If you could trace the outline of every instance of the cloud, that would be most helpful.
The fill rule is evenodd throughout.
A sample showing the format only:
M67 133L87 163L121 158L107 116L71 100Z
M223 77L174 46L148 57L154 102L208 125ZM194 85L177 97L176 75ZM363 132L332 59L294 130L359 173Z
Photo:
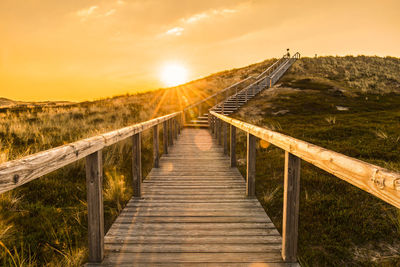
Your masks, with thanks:
M96 9L98 9L98 6L91 6L91 7L84 9L79 10L76 12L77 16L82 17L88 17L93 14Z
M180 27L175 27L171 29L166 32L167 35L174 35L178 36L182 35L182 33L184 30L184 28Z
M110 10L103 15L107 17L108 16L109 16L113 15L116 11L117 10L113 9Z
M165 32L165 34L170 35L174 35L178 36L182 35L182 34L184 30L184 25L197 23L203 20L209 19L213 17L218 17L239 12L235 9L213 9L208 11L200 13L195 14L186 18L182 18L178 21L180 21L180 26L176 26L172 28Z

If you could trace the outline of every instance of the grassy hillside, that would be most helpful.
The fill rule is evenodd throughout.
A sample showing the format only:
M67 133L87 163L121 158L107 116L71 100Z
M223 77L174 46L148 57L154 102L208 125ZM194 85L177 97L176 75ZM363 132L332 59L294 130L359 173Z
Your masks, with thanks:
M323 58L306 58L297 62L276 88L263 92L233 116L309 142L396 171L400 171L400 96L399 92L400 77L395 75L400 73L400 60L393 58L359 57L325 57ZM399 210L355 187L302 161L299 238L299 259L303 266L398 266L400 262L400 214ZM283 198L283 174L284 154L282 150L261 144L257 153L257 196L276 226L281 230ZM239 158L241 172L245 172L244 135L241 135L241 154Z
M15 159L47 149L116 129L165 114L180 110L185 106L201 99L252 74L257 75L271 60L243 68L226 71L173 88L132 95L117 96L92 102L74 103L62 106L50 103L27 103L3 99L7 107L0 108L0 163ZM80 266L85 262L87 255L87 213L84 162L80 161L70 165L0 196L0 265L5 266ZM132 194L130 156L131 144L128 140L104 149L104 170L105 174L104 189L105 219L106 231ZM144 176L148 173L152 165L152 144L151 131L146 131L143 136L143 165Z
M325 57L321 58L304 58L296 63L282 81L284 87L273 91L265 92L235 116L281 131L310 142L399 171L398 151L399 99L397 93L383 94L399 91L399 59L367 57ZM62 106L50 104L22 103L0 108L0 163L60 145L129 125L175 111L248 76L260 73L272 60L268 60L244 68L221 72L175 88L163 89L136 95L128 95ZM87 258L87 217L84 161L79 161L0 196L0 266L80 266ZM303 164L300 236L300 260L306 265L369 265L374 262L384 262L397 263L400 248L398 236L400 230L399 215L397 210L337 179ZM107 148L104 152L104 180L105 222L107 229L132 194L130 156L131 143L127 141ZM280 228L282 204L282 187L283 153L273 148L258 150L257 175L257 194L275 223ZM152 164L152 149L151 131L143 135L143 153L144 175L148 173ZM350 109L339 111L337 106ZM385 65L388 71L380 72Z

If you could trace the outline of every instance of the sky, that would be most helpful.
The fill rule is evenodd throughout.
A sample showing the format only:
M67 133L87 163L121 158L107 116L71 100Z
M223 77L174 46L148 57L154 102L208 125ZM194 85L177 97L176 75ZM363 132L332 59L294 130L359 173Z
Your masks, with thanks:
M0 0L0 97L26 101L55 100L83 101L165 87L166 83L161 79L163 67L176 64L186 69L189 81L220 71L244 66L274 57L280 57L288 47L292 52L299 51L303 56L326 55L371 55L400 57L400 1L396 0L344 0L327 1L323 0L154 0L71 0L65 1L43 0Z

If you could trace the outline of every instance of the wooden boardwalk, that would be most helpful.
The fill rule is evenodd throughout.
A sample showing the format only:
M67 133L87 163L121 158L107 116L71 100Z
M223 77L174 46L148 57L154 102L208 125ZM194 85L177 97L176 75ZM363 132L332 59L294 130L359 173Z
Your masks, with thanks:
M223 155L223 150L205 129L195 129L185 128L167 155L163 155L160 160L160 168L153 169L143 184L143 197L139 199L132 199L111 227L105 237L105 258L102 264L96 266L251 266L291 266L287 263L283 263L281 255L282 238L256 198L245 197L246 184L238 169L230 167L229 158Z

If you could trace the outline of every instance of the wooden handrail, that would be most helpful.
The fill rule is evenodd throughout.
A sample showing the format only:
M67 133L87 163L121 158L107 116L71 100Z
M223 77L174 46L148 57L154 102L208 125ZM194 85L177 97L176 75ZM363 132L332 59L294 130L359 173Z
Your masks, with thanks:
M323 148L298 139L276 132L263 128L210 111L211 115L261 139L266 141L310 163L315 166L328 172L379 198L395 207L400 208L400 173L394 172L384 168L352 158L342 154Z
M178 112L167 115L147 121L92 137L68 144L44 151L19 159L0 164L0 194L13 189L24 184L76 161L104 148L116 143L136 134L177 116L181 115L182 112Z

